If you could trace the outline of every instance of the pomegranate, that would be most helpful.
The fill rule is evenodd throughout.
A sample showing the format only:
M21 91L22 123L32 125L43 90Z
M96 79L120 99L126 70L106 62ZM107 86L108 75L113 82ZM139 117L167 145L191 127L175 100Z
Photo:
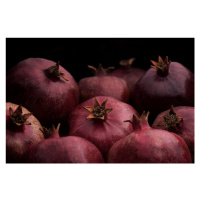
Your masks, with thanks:
M28 163L101 163L105 162L100 152L94 144L83 138L75 136L71 136L59 137L59 131L60 123L57 128L56 130L54 126L52 128L48 130L49 129L44 128L44 133L47 139L46 139L39 143L33 146L24 154L23 158L23 162Z
M33 145L40 142L40 141L44 140L44 136L43 133L38 129L42 129L42 127L39 121L25 108L21 106L8 102L6 104L6 162L9 163L20 163L23 155L25 151L31 147Z
M131 66L135 58L131 58L127 60L121 60L119 64L120 64L121 67L117 69L112 72L111 71L111 75L122 78L127 82L130 89L130 92L131 94L134 89L135 85L140 78L145 74L145 70L138 68L132 68Z
M190 150L192 157L193 162L194 160L194 107L185 106L181 106L175 107L171 106L171 109L165 111L159 114L156 118L152 125L152 129L153 128L161 129L173 132L177 134L183 138L188 146Z
M132 120L127 120L124 122L130 122L134 128L132 133L116 142L110 149L108 155L108 162L111 163L191 163L191 157L190 152L187 145L183 139L179 136L171 132L165 131L167 130L153 129L148 125L148 119L149 111L146 115L144 111L140 118L134 114Z
M117 99L124 102L128 103L130 100L130 92L127 83L121 78L113 76L108 75L107 72L114 67L110 67L106 69L103 68L101 64L100 64L97 69L92 66L87 66L94 71L95 75L96 76L91 77L87 77L80 80L78 84L79 85L80 95L80 101L82 102L96 96L109 96Z
M92 98L78 105L75 109L70 116L69 121L69 129L70 127L69 135L78 136L82 137L90 141L97 146L97 147L103 155L105 157L109 149L113 143L132 132L132 128L131 124L123 123L124 120L132 116L133 114L138 115L137 111L131 106L125 103L111 97L101 96L97 96L99 97Z
M153 65L151 69L147 70L144 76L136 83L135 88L133 92L133 98L132 96L133 105L140 114L144 110L149 110L153 118L157 116L161 112L168 109L171 105L178 106L194 106L194 74L186 68L181 64L177 62L168 61L167 55L164 62L160 56L159 57L158 62L152 61Z
M30 110L39 121L45 126L49 126L56 123L63 122L74 109L79 101L79 89L77 84L74 79L67 70L60 66L59 61L56 65L53 61L41 58L30 58L20 62L8 72L6 80L6 96L7 100L12 102L23 106Z

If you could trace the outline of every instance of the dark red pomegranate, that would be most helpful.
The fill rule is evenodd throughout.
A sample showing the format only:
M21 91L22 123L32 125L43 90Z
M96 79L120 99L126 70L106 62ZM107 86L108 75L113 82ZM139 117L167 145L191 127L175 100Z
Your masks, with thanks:
M23 158L23 162L28 163L101 163L105 162L100 152L94 144L83 138L74 136L59 137L59 124L56 130L53 126L50 130L44 128L44 133L48 139L46 139L39 143L33 146L25 153Z
M156 129L152 129L149 125L147 120L149 113L145 114L144 111L140 118L135 115L134 114L132 120L128 120L125 122L130 122L133 126L133 131L132 133L116 142L110 149L108 155L108 162L111 163L191 163L191 157L190 152L187 145L183 139L178 135L168 131L164 130Z
M121 78L113 76L108 75L107 72L114 67L110 67L106 69L103 68L101 63L97 69L92 66L87 66L90 68L94 70L95 76L91 77L87 77L80 80L78 84L79 85L80 95L80 101L82 102L96 96L109 96L117 99L124 102L128 103L130 100L130 92L127 83Z
M20 163L23 155L31 146L43 140L44 140L44 134L39 130L43 128L42 127L39 121L25 108L21 106L11 103L7 102L6 105L6 162L9 163Z
M153 65L151 69L147 70L145 74L136 84L135 88L133 92L133 98L132 96L133 105L140 114L144 110L149 110L153 118L157 116L161 112L168 109L171 105L178 106L194 106L194 74L181 64L177 62L168 61L168 57L163 61L160 56L158 62L152 61Z
M173 132L177 134L182 137L188 146L190 150L192 157L193 161L194 159L194 107L185 106L181 106L175 107L171 106L171 109L165 111L159 114L156 118L152 125L152 129L153 128L161 129Z
M111 72L111 75L122 78L123 79L127 82L130 89L131 94L134 89L136 82L145 74L145 70L138 68L132 68L131 66L135 58L131 58L127 60L121 60L119 64L120 64L121 67Z
M69 72L59 65L59 61L56 65L53 61L41 58L30 58L20 62L8 72L6 79L6 95L7 101L22 105L31 111L38 119L43 125L48 126L62 122L67 119L69 114L74 110L79 101L79 89L77 84L74 79Z
M97 146L98 149L100 150L104 157L113 143L132 132L132 128L131 124L123 123L124 120L131 117L133 114L138 115L137 111L131 106L125 103L111 97L101 96L97 96L99 97L92 98L78 105L75 109L70 116L69 120L69 124L70 130L69 135L78 136L82 137L90 141Z

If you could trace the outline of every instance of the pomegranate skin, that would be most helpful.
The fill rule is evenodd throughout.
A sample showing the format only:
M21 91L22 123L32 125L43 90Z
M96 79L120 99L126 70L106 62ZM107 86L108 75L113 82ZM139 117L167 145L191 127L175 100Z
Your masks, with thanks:
M174 107L174 112L177 114L182 115L180 116L184 119L183 120L178 127L177 131L170 131L177 134L182 137L188 146L190 150L192 157L193 161L194 159L194 107L184 106L177 106L179 107ZM164 116L169 113L170 109L167 110L159 114L156 118L152 125L152 128L166 130L165 126L161 125L162 126L157 126L159 122L161 122L162 121Z
M96 75L98 76L88 77L84 78L79 81L78 86L79 84L80 98L80 102L83 102L93 97L98 96L109 96L124 102L128 103L130 100L130 92L127 84L126 81L121 78L113 76L107 75Z
M159 76L156 69L150 68L140 80L136 83L135 88L132 92L132 99L133 105L140 114L145 110L150 111L152 117L156 117L161 112L168 109L171 105L178 106L194 106L194 77L193 73L186 68L181 64L177 62L171 62L169 66L168 73L166 76Z
M61 66L59 66L59 70L64 73L68 81L65 80L61 77L54 77L49 73L48 68L55 65L55 62L46 59L40 58L29 58L20 62L8 72L6 79L6 95L7 101L22 105L32 112L42 124L44 126L50 126L57 123L62 122L67 119L69 115L73 110L79 102L79 89L77 84L74 79L67 70L66 70Z
M44 136L42 132L38 129L42 129L42 127L39 121L32 115L26 120L32 123L30 124L32 125L26 125L18 126L14 124L10 118L9 109L10 107L14 110L16 110L18 106L18 105L8 102L6 104L6 162L9 163L20 163L23 155L31 146L44 140ZM29 113L29 112L26 108L22 107L22 114Z
M129 87L130 91L131 94L134 89L135 85L140 78L144 76L145 72L146 71L139 68L126 68L128 69L122 68L118 68L120 69L117 69L112 72L111 73L112 76L120 77L120 78L124 79L127 83Z
M65 137L46 139L38 144L35 145L31 148L24 154L23 161L26 163L104 163L103 157L102 156L100 152L96 147L95 145L88 141L83 138L74 136L67 136Z
M135 129L132 133L116 142L110 149L108 155L107 160L108 158L108 163L191 163L191 157L190 152L187 145L183 139L179 136L173 133L164 130L152 129L149 125L142 122L141 127Z
M101 96L97 96L96 99L101 103L108 99L106 107L114 109L106 115L105 120L97 119L86 119L89 114L89 112L82 107L89 106L94 106L94 97L78 105L75 110L71 114L69 120L69 126L70 128L69 135L72 135L82 137L88 140L98 147L105 159L106 154L113 143L132 132L132 128L131 124L123 123L123 120L130 118L134 114L138 115L137 111L131 106L125 103L111 97Z
M148 131L141 133L133 133L118 141L112 146L109 152L108 157L108 163L191 163L191 158L189 150L186 144L182 138L177 135L170 133L166 131L157 132L153 130Z

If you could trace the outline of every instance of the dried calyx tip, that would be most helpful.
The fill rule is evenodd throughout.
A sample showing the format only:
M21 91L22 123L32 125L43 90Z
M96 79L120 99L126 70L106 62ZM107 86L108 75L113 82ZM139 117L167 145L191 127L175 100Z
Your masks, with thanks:
M144 119L147 121L148 121L148 117L150 113L148 110L147 114L144 110L142 114L139 118L137 115L133 114L133 116L131 120L126 120L122 122L128 122L133 123L135 121L140 121Z
M151 63L154 64L150 66L156 69L158 74L162 76L166 76L168 74L169 66L171 62L172 61L168 61L168 57L167 55L164 61L163 60L159 55L158 60L158 62L156 62L152 60L151 59Z
M54 125L50 126L52 127L48 129L49 128L43 127L43 129L40 128L40 130L44 135L45 137L49 137L50 136L56 131L58 133L59 133L60 125L62 124L59 123L56 129Z
M92 69L95 75L107 75L109 71L114 69L116 68L112 66L107 68L103 68L102 64L100 63L98 67L98 68L93 67L95 66L88 65L88 68Z
M61 77L65 80L68 81L68 80L65 75L65 74L60 71L59 70L60 61L59 61L56 63L57 64L50 67L49 67L48 71L49 69L49 73L53 74L57 77Z
M23 115L22 114L22 107L20 104L15 111L15 112L13 111L11 107L9 107L9 110L10 118L13 122L14 123L19 126L24 125L31 125L31 123L27 121L26 120L33 114L31 113L27 113Z
M164 126L166 130L171 131L178 131L178 128L181 123L183 120L182 116L179 114L177 114L175 113L173 105L172 105L169 111L169 113L165 114L163 117L164 120L160 121L157 125L158 126Z
M134 60L135 62L135 58L131 58L126 60L122 60L118 63L122 66L125 67L130 67L132 64Z
M87 119L96 118L104 120L106 115L113 110L111 109L113 108L105 108L106 104L108 100L107 98L101 105L100 105L97 99L96 98L95 96L94 101L94 107L90 106L88 106L82 107L91 113L87 118Z

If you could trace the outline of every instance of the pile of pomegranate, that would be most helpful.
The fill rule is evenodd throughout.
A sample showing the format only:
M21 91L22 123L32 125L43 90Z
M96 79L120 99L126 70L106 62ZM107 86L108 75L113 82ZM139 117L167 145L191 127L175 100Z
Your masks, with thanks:
M194 163L195 146L194 141L194 74L180 63L168 60L167 55L164 60L159 56L157 61L151 61L153 65L147 71L132 66L134 58L119 61L119 66L103 68L101 64L97 67L87 66L94 71L94 76L84 77L77 82L68 71L66 66L61 66L59 61L53 61L42 58L29 58L20 62L9 70L6 77L6 163Z

